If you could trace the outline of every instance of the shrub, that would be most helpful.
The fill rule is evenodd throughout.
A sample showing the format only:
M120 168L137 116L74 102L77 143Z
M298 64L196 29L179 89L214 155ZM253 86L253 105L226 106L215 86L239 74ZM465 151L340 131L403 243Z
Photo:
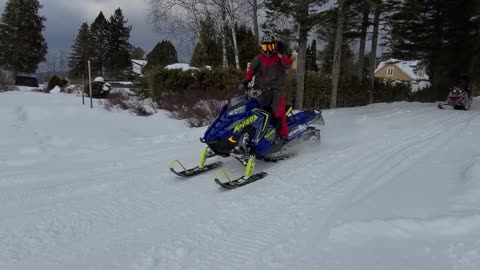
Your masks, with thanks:
M244 72L234 69L227 69L227 70L220 68L191 70L185 71L177 69L169 70L161 67L157 67L147 74L152 97L155 99L161 98L166 95L187 93L191 91L202 91L206 93L215 93L215 95L219 94L227 97L235 92L243 77Z
M147 116L151 115L156 112L153 103L148 104L148 102L136 100L122 93L109 93L107 97L103 102L104 108L109 111L113 110L115 108L122 110L127 110L136 115L141 116Z
M92 97L95 98L99 98L103 99L107 97L108 95L108 91L104 91L103 88L104 84L106 84L105 82L101 81L95 81L91 83L92 85ZM87 96L91 95L90 94L89 84L87 82L84 89L86 97Z
M407 101L411 95L411 91L409 83L394 82L387 80L375 80L375 86L374 101L375 103L382 102L390 102L403 101Z
M57 86L61 88L63 92L64 88L68 85L68 80L57 75L53 75L49 80L46 91L49 92Z
M185 119L190 127L198 127L207 125L218 115L222 108L226 103L223 99L219 99L216 95L208 91L206 96L204 91L191 91L187 94L178 94L166 95L157 101L159 108L169 111L172 118L179 119Z
M0 83L0 92L12 91L16 90L16 87L12 85L9 85L5 83Z

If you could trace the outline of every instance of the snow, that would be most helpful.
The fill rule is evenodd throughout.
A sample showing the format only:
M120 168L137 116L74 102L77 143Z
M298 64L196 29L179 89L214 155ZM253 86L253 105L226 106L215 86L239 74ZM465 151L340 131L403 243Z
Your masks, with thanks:
M59 86L55 86L49 93L52 93L50 94L54 93L57 94L55 93L60 93L61 92L61 88Z
M168 166L172 159L179 159L187 166L195 165L203 145L198 140L206 128L189 129L183 121L170 119L163 110L150 117L138 117L122 111L107 112L100 106L81 106L81 98L61 93L54 95L18 91L0 93L0 269L291 269L353 269L357 270L388 269L466 270L480 268L480 147L478 140L480 129L480 100L475 100L471 111L438 110L434 104L409 103L377 104L364 107L323 111L326 125L322 130L322 143L305 146L295 157L280 163L257 162L257 170L269 172L268 178L233 191L223 191L213 181L213 171L187 180L178 178L169 172ZM241 174L242 166L236 161L226 158L224 168L234 175Z
M96 77L94 80L94 82L104 82L105 81L103 77Z
M186 63L178 63L174 64L168 65L164 68L167 69L180 69L184 71L192 70L193 69L198 69L194 67L192 67Z

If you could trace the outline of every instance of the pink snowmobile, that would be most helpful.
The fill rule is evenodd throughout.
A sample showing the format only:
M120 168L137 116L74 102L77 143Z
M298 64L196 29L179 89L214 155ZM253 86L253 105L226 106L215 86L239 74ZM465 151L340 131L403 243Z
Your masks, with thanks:
M469 78L465 75L461 75L450 89L450 90L446 103L439 103L438 106L439 109L445 109L444 105L451 106L456 110L469 110L472 102L472 91Z

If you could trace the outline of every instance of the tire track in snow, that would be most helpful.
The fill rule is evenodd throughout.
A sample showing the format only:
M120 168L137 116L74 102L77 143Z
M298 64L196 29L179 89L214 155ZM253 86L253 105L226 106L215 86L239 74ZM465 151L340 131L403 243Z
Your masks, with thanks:
M444 119L439 120L435 126L428 126L426 130L414 135L403 141L392 149L386 156L379 154L392 147L391 145L384 145L383 148L371 148L371 151L357 159L349 162L341 167L352 172L344 176L336 177L331 181L329 185L321 185L317 189L319 195L310 199L306 205L318 205L320 207L310 206L310 209L321 209L314 214L317 217L309 220L307 216L302 224L310 224L311 228L302 232L309 235L309 239L315 238L315 232L323 237L316 237L319 242L325 238L324 234L328 232L328 228L329 224L328 219L333 219L331 216L334 210L341 210L346 206L333 208L337 203L328 202L328 200L333 200L341 201L351 196L348 193L355 195L358 191L353 187L368 186L370 185L365 183L364 178L379 178L383 181L373 181L373 188L365 190L362 195L348 201L347 205L356 203L355 201L374 192L378 187L387 182L399 173L412 164L419 158L443 143L447 141L456 130L455 126L462 126L467 125L473 118L478 117L477 113L466 121L461 121L456 125L448 126L450 122L454 124L458 117L454 116L450 116L446 124ZM304 244L303 248L293 248L283 244L291 251L285 252L280 252L277 247L273 249L276 251L267 251L266 256L272 257L268 261L278 261L282 259L286 263L296 256L289 256L286 260L283 256L289 253L294 249L300 252L299 256L301 256L301 250L307 250L315 247L316 240L312 240L310 244L306 245ZM278 246L282 246L282 242L293 242L298 235L294 231L291 236L279 242ZM383 164L393 163L392 160L397 162L400 166L392 168L383 166ZM328 166L323 166L314 169L318 171L324 170L328 171ZM430 141L437 137L442 137L433 143ZM445 136L445 131L451 128L450 132ZM357 182L357 185L352 186L352 180ZM315 194L315 192L305 193L305 195L311 194ZM379 164L372 168L372 164ZM326 206L322 210L321 205ZM368 155L377 156L373 158ZM358 149L351 152L358 152ZM328 206L333 207L328 210ZM274 254L283 254L276 256ZM427 149L423 148L428 145ZM375 173L370 176L371 172ZM384 174L383 178L379 177ZM319 213L327 212L323 214Z

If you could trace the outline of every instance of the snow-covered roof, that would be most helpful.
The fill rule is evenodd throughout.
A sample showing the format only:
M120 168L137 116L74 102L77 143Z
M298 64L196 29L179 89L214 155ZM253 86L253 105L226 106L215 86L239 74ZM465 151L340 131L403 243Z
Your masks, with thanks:
M148 62L144 60L140 60L132 59L131 61L136 64L143 66L145 66L147 63Z
M380 63L375 71L375 73L376 73L384 67L389 64L393 64L396 66L409 77L413 80L417 81L424 80L429 80L429 76L425 74L419 74L416 72L419 68L421 61L417 60L409 61L404 61L396 59L388 59L390 60L380 62Z
M168 65L164 68L167 69L182 69L184 71L195 69L198 69L194 67L192 67L186 63L176 63L174 64Z
M132 69L135 74L142 75L142 71L143 67L147 64L147 61L143 60L140 60L132 59L132 63L133 63Z

